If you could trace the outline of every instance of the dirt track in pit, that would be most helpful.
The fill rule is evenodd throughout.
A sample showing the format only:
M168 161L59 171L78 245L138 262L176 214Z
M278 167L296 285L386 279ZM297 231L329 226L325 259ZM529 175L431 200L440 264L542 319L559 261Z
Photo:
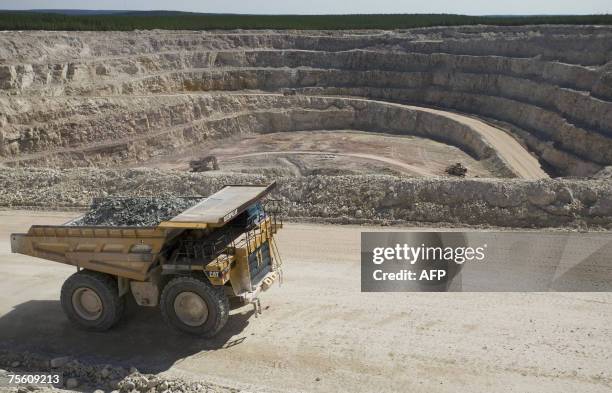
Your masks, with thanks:
M475 118L462 114L435 109L423 107L393 103L388 102L351 97L346 100L369 102L378 102L386 105L409 108L414 110L432 113L466 125L484 138L514 172L519 177L527 179L532 179L549 178L548 174L544 171L536 158L523 146L515 139L503 130L497 127ZM403 169L408 172L419 175L430 176L432 171L427 168L418 169L408 163ZM238 95L278 95L270 93L228 93ZM384 160L384 157L373 157L370 155L369 159ZM355 152L347 154L351 154L354 156L360 153ZM325 97L323 96L312 96L315 97Z
M360 293L359 235L362 230L385 230L377 227L288 224L278 235L279 246L284 259L285 281L280 288L276 286L262 296L263 314L256 319L249 306L234 310L224 332L214 340L200 340L178 334L166 328L157 310L131 307L125 320L114 330L104 333L86 333L72 327L62 313L58 298L63 280L75 270L71 267L10 253L9 233L26 230L32 224L60 224L75 215L69 213L9 211L0 213L0 274L4 277L0 285L0 345L15 350L28 349L53 355L73 355L90 362L134 365L143 371L161 372L190 379L203 379L257 391L413 391L446 392L537 391L609 392L611 388L612 318L609 313L612 297L610 293Z
M432 113L466 125L484 138L518 177L528 179L537 179L549 177L535 157L515 139L502 129L475 118L462 114L435 109L352 97L346 97L347 100L369 102L379 102L386 105L408 108L419 111ZM415 157L410 154L396 158L390 158L380 154L374 154L370 152L346 150L346 146L335 146L334 151L319 151L293 150L276 143L274 151L266 152L257 152L249 155L272 155L321 154L332 153L363 160L378 161L389 165L403 173L410 175L423 176L440 176L445 174L439 163L424 160L415 164L409 161ZM186 168L187 158L194 158L195 151L199 149L189 149L187 153L183 152L177 152L166 158L162 157L151 160L143 165L164 168ZM478 176L487 177L492 175L464 152L462 161L470 161L469 167L478 167L475 172ZM225 160L246 157L250 154L241 154L242 150L237 145L234 152L219 152L226 155ZM305 141L308 137L308 133L316 134L320 131L305 131L301 132L288 132L293 136L297 136L294 142ZM457 152L450 150L455 148L447 145L448 152L447 165L457 161ZM201 146L201 150L207 152L226 145L226 141L221 140L218 145L212 144ZM277 95L270 93L240 93L232 92L231 95ZM183 156L183 160L177 164L176 155ZM385 134L376 134L378 138L391 137ZM353 143L349 146L363 149L363 147ZM399 142L400 137L392 137ZM248 146L250 152L254 147ZM427 152L428 145L423 151ZM334 131L325 131L332 134ZM284 133L274 133L278 135ZM347 130L338 130L342 132Z
M400 161L380 156L360 153L352 153L336 153L336 155L347 157L359 158L369 160L379 161L401 169L407 172L423 176L436 176L433 172L413 165L406 164ZM296 154L319 155L327 154L326 152L320 151L282 151L280 152L264 152L252 153L236 156L235 158L253 157L260 156L284 154Z
M468 126L485 138L485 139L507 164L511 168L514 170L518 177L529 179L537 179L549 177L541 167L537 159L533 156L515 139L501 129L477 119L464 115L456 113L434 109L408 105L394 104L388 104L395 106L402 106L416 110L432 113L451 119Z
M335 174L373 174L388 173L430 177L445 176L445 170L450 163L460 162L469 169L466 177L496 177L494 168L490 169L458 148L428 139L411 136L390 135L352 130L313 130L311 131L278 132L226 138L207 142L196 147L174 152L171 156L163 156L130 166L143 166L164 169L188 170L190 160L207 155L214 155L219 161L221 170L230 172L257 171L266 168L277 168L298 176L315 173L324 174L331 172Z
M389 106L409 108L418 112L429 112L465 125L472 129L475 133L480 134L514 173L519 177L527 179L537 179L549 177L543 169L537 159L523 146L515 139L502 129L475 118L462 114L435 109L352 97L335 97L333 98L362 102L376 102ZM106 141L87 144L78 148L69 148L53 149L40 153L24 154L17 158L6 159L0 162L6 164L13 164L20 161L39 159L49 154L73 153L94 148L109 147L130 142L135 142L167 133L169 129L163 129L154 133L117 139L110 142ZM395 167L414 175L430 176L434 173L427 162L421 163L424 168L417 168L409 162L404 162L405 165L387 162ZM345 156L363 159L389 161L383 156L368 154L370 157L365 157L363 152L355 151L345 151ZM228 92L223 94L251 96L271 95L282 96L281 94L263 93ZM161 94L158 96L177 96L185 94ZM212 93L200 93L208 96ZM310 97L326 97L314 95ZM446 162L450 164L455 162Z

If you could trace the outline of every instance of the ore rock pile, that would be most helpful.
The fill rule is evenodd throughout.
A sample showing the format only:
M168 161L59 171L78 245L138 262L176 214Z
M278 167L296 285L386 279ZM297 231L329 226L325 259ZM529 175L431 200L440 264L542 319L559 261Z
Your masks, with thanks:
M29 384L18 386L0 388L0 392L27 393L34 391L49 393L69 392L120 393L237 393L242 390L232 387L219 385L205 380L191 381L154 374L144 374L134 367L113 366L106 364L89 364L68 356L64 356L53 358L25 352L18 353L0 350L0 387L4 381L8 381L8 375L12 373L46 373L61 374L63 383L54 385L37 385Z
M520 228L564 227L571 228L601 228L612 229L612 182L605 180L553 179L534 181L514 179L413 178L375 175L343 176L315 176L268 178L258 175L197 173L148 169L102 170L92 168L67 170L45 169L0 169L0 184L5 186L0 194L0 206L12 208L67 208L86 207L92 198L114 195L131 196L152 196L148 200L172 201L171 195L209 196L228 184L268 184L275 179L278 184L271 197L282 200L284 219L317 221L344 224L378 223L395 224L436 223L458 225L481 225ZM129 213L142 220L135 211Z
M85 215L69 224L70 225L117 226L155 226L162 222L170 219L198 203L198 202L204 198L190 197L164 196L162 197L154 197L96 198Z

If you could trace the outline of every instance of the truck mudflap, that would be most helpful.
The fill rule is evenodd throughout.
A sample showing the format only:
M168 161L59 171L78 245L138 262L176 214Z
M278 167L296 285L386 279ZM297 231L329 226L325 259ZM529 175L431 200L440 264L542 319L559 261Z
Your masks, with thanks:
M279 272L275 271L272 271L265 276L255 287L254 290L241 294L239 297L242 302L246 304L252 304L254 307L256 315L261 314L261 307L259 299L260 292L261 293L268 290L275 282L279 280L280 276Z
M26 244L24 240L26 236L25 234L19 234L13 233L15 234L11 234L11 252L14 253L19 253L23 254L27 251L25 246Z

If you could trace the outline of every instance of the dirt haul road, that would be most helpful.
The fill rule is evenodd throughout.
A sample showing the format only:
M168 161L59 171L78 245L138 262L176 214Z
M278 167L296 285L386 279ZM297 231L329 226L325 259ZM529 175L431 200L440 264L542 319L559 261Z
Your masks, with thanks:
M493 126L478 119L464 115L447 111L440 110L416 106L391 103L373 100L378 102L393 106L409 108L416 111L428 112L443 117L453 120L465 125L484 138L514 172L518 177L526 179L540 179L549 177L543 169L536 158L514 138L501 129ZM362 99L356 99L354 100L369 101Z
M161 372L190 379L205 379L227 385L247 388L253 391L335 391L520 392L609 392L612 387L612 333L611 294L577 293L417 293L360 293L359 238L360 231L382 229L347 226L289 224L279 235L279 245L284 258L285 281L282 287L274 287L262 297L263 315L255 319L249 307L234 310L225 331L213 340L201 340L175 333L165 327L156 309L129 309L125 321L112 331L95 334L82 332L71 326L62 314L58 299L61 283L75 268L10 253L9 233L23 230L35 223L61 223L73 216L68 213L0 211L0 347L18 351L25 349L54 356L71 355L92 363L136 366L142 371Z

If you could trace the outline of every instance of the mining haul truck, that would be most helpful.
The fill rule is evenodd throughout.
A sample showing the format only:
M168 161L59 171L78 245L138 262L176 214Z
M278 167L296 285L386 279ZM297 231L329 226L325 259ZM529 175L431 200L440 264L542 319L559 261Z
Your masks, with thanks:
M107 330L117 323L122 316L126 299L130 292L139 306L159 307L164 318L169 325L184 332L206 337L214 336L222 329L228 319L230 300L236 300L244 304L251 303L260 314L258 295L281 278L281 261L273 237L282 225L267 196L275 183L266 186L230 185L170 219L153 226L86 226L77 224L77 219L62 225L33 225L26 234L11 234L11 246L13 252L76 266L77 271L66 280L61 289L61 305L68 318L82 328L98 331Z

